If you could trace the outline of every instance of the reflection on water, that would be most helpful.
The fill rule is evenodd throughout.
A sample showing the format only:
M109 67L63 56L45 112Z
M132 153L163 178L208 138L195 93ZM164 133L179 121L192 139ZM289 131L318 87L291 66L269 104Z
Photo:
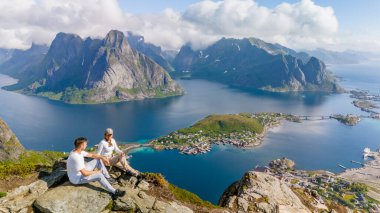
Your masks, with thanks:
M73 139L78 136L87 136L90 140L90 145L97 143L102 137L103 130L108 127L115 128L115 137L122 141L135 141L151 139L164 135L176 130L190 125L202 118L213 113L217 114L247 112L259 112L268 111L290 113L304 115L327 115L340 112L349 113L362 113L350 104L350 100L347 95L332 95L320 93L272 93L255 90L242 90L203 80L180 80L179 82L185 89L187 94L183 96L160 99L153 99L113 104L87 105L71 105L38 97L27 96L8 91L0 90L0 115L12 128L27 149L49 149L67 151L71 149ZM4 85L14 80L5 76L0 76L0 83Z

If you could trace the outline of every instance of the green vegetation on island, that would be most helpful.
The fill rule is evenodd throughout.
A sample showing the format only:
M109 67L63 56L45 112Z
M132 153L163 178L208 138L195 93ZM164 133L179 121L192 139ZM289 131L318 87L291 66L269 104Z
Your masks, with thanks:
M361 119L360 116L359 116L348 114L347 115L335 114L336 115L331 115L330 117L337 120L338 121L344 124L349 126L353 126L359 123Z
M177 149L186 154L194 154L205 153L211 150L211 144L230 144L239 147L251 147L260 145L263 137L265 134L267 129L273 126L280 124L281 120L287 120L295 122L299 122L300 121L298 117L281 113L241 113L239 114L215 115L210 115L191 126L171 133L167 136L161 137L150 142L155 149Z

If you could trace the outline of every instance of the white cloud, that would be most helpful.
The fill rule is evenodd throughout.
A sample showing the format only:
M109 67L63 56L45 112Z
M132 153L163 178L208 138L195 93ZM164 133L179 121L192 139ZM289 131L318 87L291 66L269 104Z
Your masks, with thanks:
M28 48L32 42L41 43L50 43L54 37L58 32L65 32L76 33L82 36L103 36L111 29L124 27L125 15L119 6L116 0L83 0L79 1L73 0L3 0L0 4L0 47L11 48Z
M319 47L324 47L330 49L340 49L354 39L347 39L340 37L339 25L333 9L316 5L312 0L301 0L295 4L283 3L274 8L270 8L259 5L255 0L204 0L189 6L183 13L169 9L158 13L140 14L125 14L116 0L29 0L1 0L0 5L0 47L13 48L28 48L32 41L39 43L50 43L57 32L65 32L76 33L83 37L89 36L102 37L111 29L118 29L124 31L130 30L143 35L148 41L168 49L176 49L186 43L190 43L196 48L203 47L223 37L257 37L270 42L277 42L292 48L309 49ZM375 44L371 48L380 50L380 43ZM356 46L360 48L360 42L356 39Z
M249 0L228 0L213 2L215 1L206 0L190 6L185 12L183 16L184 20L194 24L199 27L201 31L209 35L216 35L230 37L248 37L252 36L261 38L268 41L277 42L294 47L310 48L308 46L314 46L321 43L332 43L334 37L338 31L338 22L331 7L320 7L310 0L303 0L298 3L294 4L283 3L272 9L258 5L255 1Z

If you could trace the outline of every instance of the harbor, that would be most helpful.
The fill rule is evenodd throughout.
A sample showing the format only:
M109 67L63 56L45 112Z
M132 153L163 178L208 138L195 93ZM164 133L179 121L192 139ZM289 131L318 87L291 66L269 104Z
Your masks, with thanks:
M351 163L361 164L363 167L359 168L355 168L347 169L343 172L338 175L340 178L355 182L363 183L369 186L369 190L368 194L373 198L379 200L380 198L380 150L375 151L371 151L369 148L365 148L363 152L363 158L366 159L370 158L370 160L365 163L355 162L357 161L351 161Z

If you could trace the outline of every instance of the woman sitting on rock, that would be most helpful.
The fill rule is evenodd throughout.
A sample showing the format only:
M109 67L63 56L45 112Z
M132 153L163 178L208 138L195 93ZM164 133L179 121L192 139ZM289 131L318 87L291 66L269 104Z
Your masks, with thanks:
M104 135L104 139L99 143L97 151L97 154L106 157L109 161L109 165L107 166L113 166L117 164L119 162L125 170L127 172L129 172L138 177L139 173L139 172L131 167L127 162L125 153L121 150L119 148L116 142L113 138L113 131L111 128L107 128L105 131ZM114 155L114 150L118 154Z

